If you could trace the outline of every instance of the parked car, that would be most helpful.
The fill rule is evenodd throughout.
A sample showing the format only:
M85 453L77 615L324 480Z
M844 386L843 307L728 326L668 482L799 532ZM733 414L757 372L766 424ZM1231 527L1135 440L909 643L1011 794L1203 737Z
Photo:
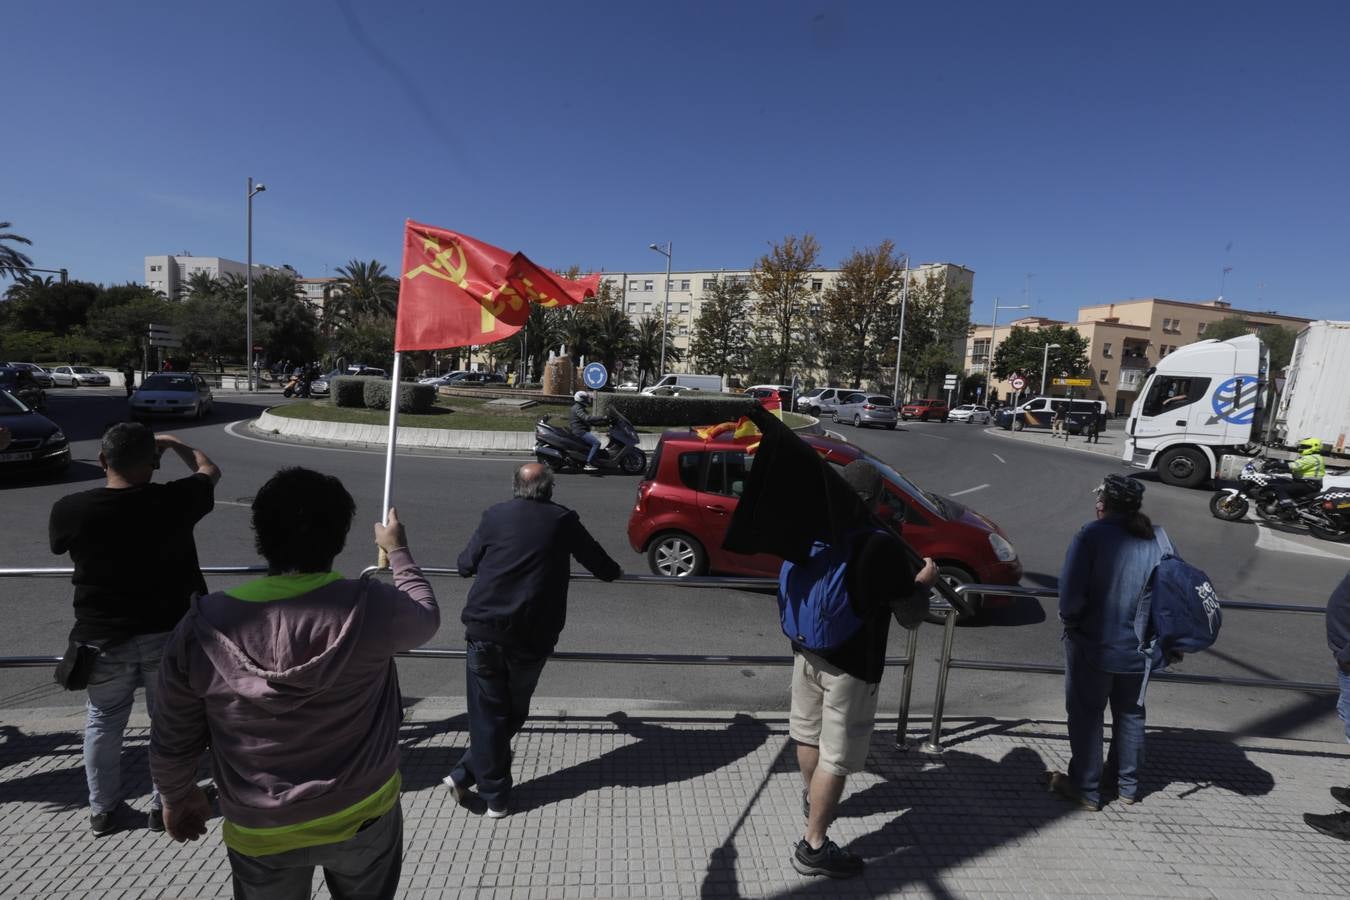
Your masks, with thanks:
M665 384L658 386L645 389L641 393L646 395L655 396L675 396L688 393L696 393L701 392L699 388L687 385L671 384Z
M1066 430L1071 434L1080 434L1086 427L1091 416L1106 412L1105 400L1071 400L1063 398L1038 397L1027 401L1015 408L1001 409L995 420L995 424L1006 429L1021 431L1025 429L1051 428L1056 410L1062 408L1067 411Z
M949 414L949 420L956 422L965 422L969 424L986 424L990 422L992 414L988 407L974 404L964 404L951 410Z
M310 386L310 392L311 396L322 395L326 395L330 393L331 387L331 380L338 377L348 374L342 370L334 369L319 376L311 381Z
M78 387L83 386L109 386L111 382L108 376L90 366L59 366L48 370L56 386Z
M809 390L799 396L795 405L797 411L816 417L828 416L832 412L834 407L843 397L856 392L853 388L824 387Z
M752 396L756 399L762 401L770 397L777 396L785 409L790 407L792 391L791 386L777 385L756 385L744 389L742 393Z
M929 421L934 419L944 422L948 421L949 411L947 403L941 399L922 399L911 401L903 405L900 411L901 418L905 420L917 418L921 421Z
M22 369L28 371L37 382L40 387L49 388L55 385L54 381L46 369L36 364L28 362L17 362L12 361L4 363L0 363L0 365L7 366L17 369Z
M349 376L368 377L387 378L388 374L386 370L378 367L371 367L361 364L349 365L345 374Z
M39 471L60 471L72 462L68 440L56 423L37 412L7 391L0 389L0 422L10 433L10 442L0 453L0 474L15 474Z
M687 373L669 373L641 392L654 395L663 387L678 387L701 390L711 392L721 392L724 388L723 378L718 375Z
M148 376L128 400L132 419L142 420L157 416L177 417L199 419L211 411L213 404L213 396L209 386L201 375L194 373L159 373Z
M8 392L33 409L40 411L46 409L46 394L39 383L29 370L7 365L0 366L0 389Z
M465 370L456 370L445 374L419 379L419 384L428 384L438 386L448 383L453 377L463 374Z
M450 386L463 387L505 383L505 378L497 373L485 372L459 372L448 377L444 384Z
M637 392L639 389L639 384L634 381L626 381L614 387L615 392Z
M736 439L726 433L707 443L691 432L671 430L660 438L630 516L627 533L632 550L646 554L650 568L657 576L682 577L712 573L753 576L777 576L783 560L770 554L745 555L729 552L721 546L755 457L744 450L755 437ZM856 459L865 458L883 472L887 496L880 513L901 529L904 537L920 554L934 558L947 582L1016 585L1023 569L1013 546L997 523L951 499L921 490L897 470L852 444L811 434L803 437L830 463L841 468ZM1010 598L993 596L983 599L987 606L1007 604Z
M852 393L843 398L834 408L831 415L836 423L849 423L856 427L867 425L881 425L892 431L896 426L896 411L891 397L884 395L870 395L862 393Z

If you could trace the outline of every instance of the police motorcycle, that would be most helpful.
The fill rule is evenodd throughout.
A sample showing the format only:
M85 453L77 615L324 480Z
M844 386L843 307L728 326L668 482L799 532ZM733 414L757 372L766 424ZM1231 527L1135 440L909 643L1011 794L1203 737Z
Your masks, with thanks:
M1350 474L1324 476L1319 491L1289 503L1281 503L1281 495L1274 485L1291 482L1294 478L1287 470L1287 463L1280 460L1259 458L1247 463L1240 472L1237 486L1221 488L1210 497L1209 506L1212 515L1224 521L1237 521L1243 519L1251 508L1262 521L1305 527L1318 538L1341 541L1350 540Z
M597 451L593 463L599 473L612 472L634 475L643 473L647 466L647 455L638 447L639 439L633 424L616 410L612 410L605 418L609 421L608 442ZM580 471L584 468L591 444L572 434L568 428L549 424L550 416L545 415L536 423L534 452L537 460L557 472L572 470Z

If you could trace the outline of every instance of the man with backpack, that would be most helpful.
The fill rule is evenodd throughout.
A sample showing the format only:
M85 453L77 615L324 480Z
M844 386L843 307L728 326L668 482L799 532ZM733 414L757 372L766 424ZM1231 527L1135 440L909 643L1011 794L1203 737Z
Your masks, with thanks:
M804 784L803 801L806 831L793 850L792 865L800 874L847 878L862 873L862 858L837 846L827 835L848 776L862 770L867 758L885 659L892 602L906 601L895 610L904 627L918 627L927 608L928 588L937 582L938 569L930 558L917 573L905 546L895 535L861 520L843 548L816 543L811 558L801 565L785 562L780 575L779 599L785 633L793 641L794 661L791 691L790 734L797 746L797 757ZM882 472L862 458L844 468L843 476L871 513L875 515L885 496Z
M1350 743L1350 573L1347 574L1329 598L1326 613L1326 629L1328 644L1338 668L1339 699L1337 708L1344 725L1346 741ZM1303 817L1306 824L1323 834L1343 840L1350 840L1350 811L1343 810L1329 814L1305 813ZM1330 789L1331 796L1343 806L1350 807L1350 786L1335 786Z

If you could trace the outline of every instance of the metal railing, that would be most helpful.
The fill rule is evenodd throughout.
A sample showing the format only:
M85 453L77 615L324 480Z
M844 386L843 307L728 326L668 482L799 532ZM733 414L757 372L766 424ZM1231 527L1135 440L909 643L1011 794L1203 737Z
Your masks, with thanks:
M571 662L629 665L704 666L792 666L792 655L691 654L578 651L554 651L550 659ZM674 578L652 575L623 575L612 584L710 589L777 590L777 579L738 577L690 577ZM897 657L887 656L885 663L887 667L900 667L903 673L900 719L897 727L896 742L898 748L907 749L905 734L912 691L918 629L908 631L905 655ZM423 648L396 653L399 658L430 660L465 659L468 653L464 648ZM0 577L71 577L74 568L0 568ZM61 662L61 656L0 657L0 668L47 667ZM211 576L267 573L266 566L202 566L202 574ZM430 577L454 577L460 575L458 569L449 567L420 566L421 573ZM387 568L372 566L362 571L360 577L365 578L390 572ZM572 581L601 581L590 573L571 573Z
M992 660L961 659L952 657L958 613L954 610L945 611L944 633L929 738L920 746L927 753L940 753L944 751L940 741L949 673L953 669L1064 675L1064 665ZM1215 684L1317 693L1339 694L1339 686L1324 683L1293 681L1283 679L1209 675L1155 671L1150 676L1150 681L1164 681L1193 684ZM958 594L1016 596L1042 600L1059 598L1055 590L976 584L966 584L956 588ZM1225 601L1222 605L1223 611L1236 610L1325 614L1326 607L1241 601Z

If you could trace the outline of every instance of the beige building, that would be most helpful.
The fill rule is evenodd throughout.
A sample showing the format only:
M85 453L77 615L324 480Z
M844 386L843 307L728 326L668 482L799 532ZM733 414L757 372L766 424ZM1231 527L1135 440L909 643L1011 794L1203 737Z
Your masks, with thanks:
M669 327L674 345L687 352L692 338L694 324L700 314L704 298L712 289L718 278L741 281L752 286L752 274L749 269L732 270L671 272L668 308ZM662 272L612 273L603 277L605 281L623 290L625 312L635 324L645 316L661 317L666 273ZM973 290L973 270L952 263L923 263L910 270L911 286L945 274L949 285ZM840 275L840 270L821 270L811 274L808 287L813 298L825 292ZM683 363L671 367L671 371L689 371L688 353ZM808 307L813 314L819 312L819 300L808 300Z
M221 278L232 274L245 278L248 268L246 263L219 257L200 257L185 254L181 255L160 255L144 257L144 267L145 285L149 288L160 292L170 298L178 297L184 283L195 273L203 272L214 278ZM254 262L253 273L256 278L266 272L284 271L278 268Z
M327 302L338 279L330 277L320 278L309 278L297 277L297 282L307 302L320 318L323 317Z
M1117 414L1129 411L1150 367L1181 346L1204 339L1207 327L1230 316L1242 316L1258 333L1262 327L1283 326L1299 328L1309 319L1233 308L1221 299L1196 303L1158 298L1148 298L1080 307L1077 321L1073 323L1039 317L1026 317L998 325L995 333L989 325L975 325L966 341L965 366L967 373L984 373L994 351L1016 326L1038 330L1055 325L1071 326L1087 339L1092 387L1075 389L1075 393L1091 399L1104 399ZM1015 393L1007 381L992 379L991 388L1003 399ZM1039 383L1024 388L1023 395L1034 395L1039 389ZM1047 386L1047 393L1064 394L1064 389Z

